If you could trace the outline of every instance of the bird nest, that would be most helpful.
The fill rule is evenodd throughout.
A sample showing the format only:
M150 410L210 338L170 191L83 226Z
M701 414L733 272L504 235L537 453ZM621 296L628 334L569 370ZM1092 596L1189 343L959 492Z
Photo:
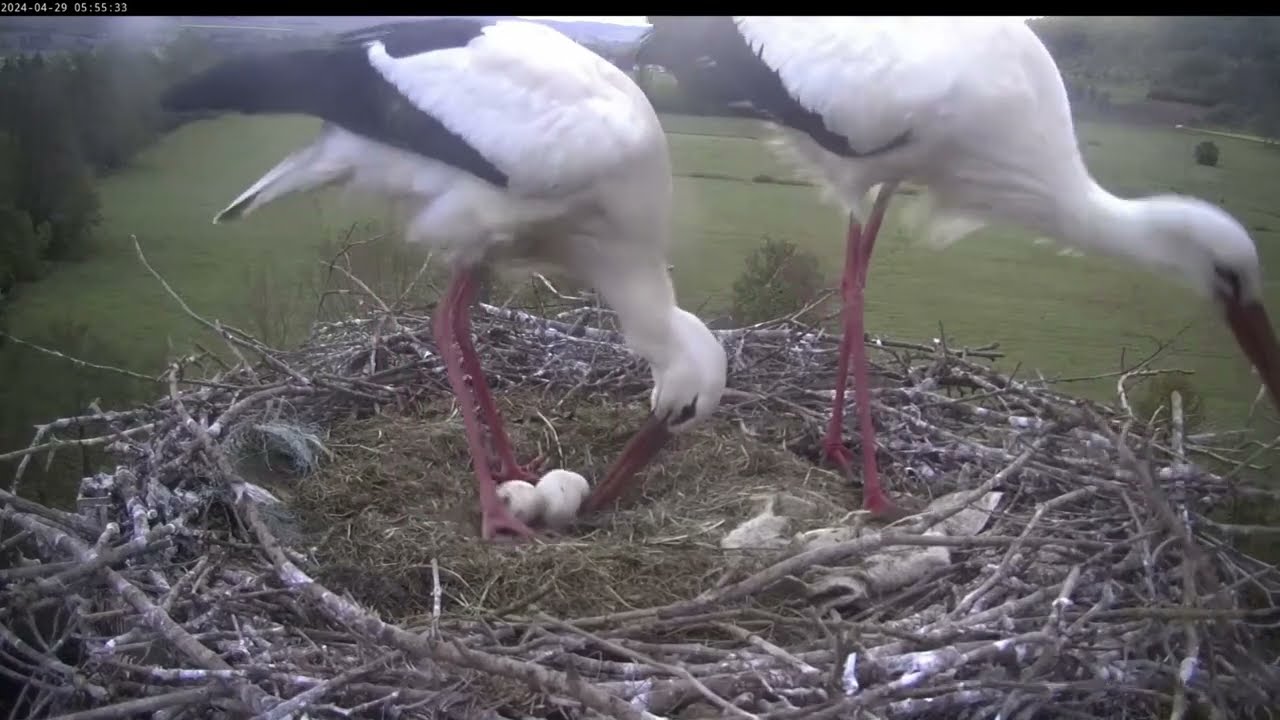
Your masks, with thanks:
M575 617L663 605L692 597L742 566L758 567L763 560L748 548L722 548L722 538L785 490L786 509L804 508L796 529L811 529L837 523L857 504L857 495L845 480L782 448L741 437L727 421L716 422L679 441L645 477L644 488L615 512L586 519L563 536L521 548L478 542L479 514L469 454L453 397L425 401L413 411L340 423L330 433L333 461L295 488L291 505L319 568L317 579L391 618L414 621L432 612L434 584L441 582L445 610L452 616L483 618L527 610L532 606L557 617ZM644 418L643 403L620 405L605 398L558 406L541 393L524 391L507 398L505 411L516 446L546 452L559 465L597 478Z
M716 417L666 450L617 510L584 518L560 537L518 546L479 542L470 462L426 314L385 310L320 326L300 351L278 352L237 331L209 322L246 362L220 373L198 374L196 357L173 363L163 377L167 395L149 406L50 422L19 460L77 442L106 446L119 464L83 480L77 513L64 512L0 491L13 567L0 573L0 671L24 686L18 699L29 716L121 717L150 711L158 717L659 717L882 718L1238 716L1277 705L1280 683L1267 630L1280 586L1275 570L1235 548L1232 529L1209 516L1234 494L1226 449L1210 465L1180 430L1180 412L1159 427L990 368L995 351L873 340L874 402L884 479L895 494L928 504L890 526L861 514L859 488L818 461L818 438L829 409L838 339L793 319L717 333L730 354L729 390ZM585 303L556 319L483 304L476 310L477 343L518 449L595 479L644 416L650 376L598 308Z

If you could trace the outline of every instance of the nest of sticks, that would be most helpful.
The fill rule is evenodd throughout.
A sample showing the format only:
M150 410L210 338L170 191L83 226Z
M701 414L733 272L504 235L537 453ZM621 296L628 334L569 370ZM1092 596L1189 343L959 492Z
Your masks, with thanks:
M41 427L31 448L5 456L21 470L34 457L74 443L106 446L116 467L83 480L75 514L0 491L10 568L0 571L0 674L21 684L18 715L114 718L149 712L158 717L757 718L880 718L1241 717L1280 705L1273 625L1280 575L1235 547L1235 529L1212 514L1243 491L1232 479L1241 449L1205 448L1183 434L1176 401L1168 423L1142 423L1124 409L1106 408L991 369L995 351L872 339L881 470L892 493L928 502L922 511L888 526L861 514L859 487L818 461L818 440L829 410L838 339L795 319L718 332L731 357L729 388L717 417L668 448L617 510L582 519L562 537L517 547L479 543L470 463L425 312L393 311L379 301L374 314L319 325L303 348L285 353L186 310L225 338L243 363L207 373L196 355L173 363L163 377L164 396L148 406L54 421ZM519 450L549 453L555 464L597 478L647 411L648 368L626 349L607 312L584 300L553 318L486 304L475 310L476 343Z

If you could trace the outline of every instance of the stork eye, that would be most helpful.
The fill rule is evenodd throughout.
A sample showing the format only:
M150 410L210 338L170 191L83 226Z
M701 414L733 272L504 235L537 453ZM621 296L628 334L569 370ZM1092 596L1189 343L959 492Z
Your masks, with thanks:
M1241 294L1241 284L1239 276L1235 270L1219 265L1215 265L1214 270L1218 286L1219 295L1225 300L1232 301L1239 301Z

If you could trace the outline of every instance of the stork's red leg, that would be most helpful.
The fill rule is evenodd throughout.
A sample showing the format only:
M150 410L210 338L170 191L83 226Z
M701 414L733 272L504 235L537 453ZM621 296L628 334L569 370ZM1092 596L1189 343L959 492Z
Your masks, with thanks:
M468 270L459 270L456 274L433 318L433 330L438 349L445 363L449 381L462 411L465 431L473 462L482 514L482 535L486 540L495 538L500 532L507 532L523 538L533 537L534 533L527 525L513 516L497 494L497 483L492 475L482 427L476 412L475 396L467 383L462 354L454 345L458 340L455 330L459 325L458 315L468 313L474 290L474 276Z
M499 466L493 470L493 477L499 483L511 480L534 481L538 476L548 460L541 455L526 465L517 463L511 442L505 430L505 426L482 369L471 337L470 302L456 314L453 330L461 353L462 367L471 380L472 389L485 423L489 427L491 444ZM469 291L474 292L474 285Z
M833 410L823 445L828 456L848 473L851 469L852 457L843 444L843 412L849 360L852 356L863 465L864 508L877 515L885 516L897 514L899 510L889 501L880 484L877 467L875 431L870 412L869 371L864 338L864 292L870 259L887 204L895 188L894 184L882 186L866 227L862 228L851 218L847 239L846 262L841 284L844 313L844 325L839 353Z
M851 216L847 233L845 266L841 277L841 292L844 320L837 360L837 368L832 411L823 443L823 449L827 457L847 473L851 471L852 455L843 443L843 420L846 387L848 380L851 345L855 339L849 329L849 318L855 281L858 275L855 259L861 252L861 227ZM858 343L863 341L859 336Z

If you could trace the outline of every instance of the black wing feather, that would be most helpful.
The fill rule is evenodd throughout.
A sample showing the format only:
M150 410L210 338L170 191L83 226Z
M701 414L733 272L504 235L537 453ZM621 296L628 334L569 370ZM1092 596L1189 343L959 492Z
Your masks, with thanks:
M673 73L682 88L696 99L709 104L715 109L732 114L747 114L803 132L828 151L844 157L864 158L897 149L910 140L909 130L880 148L864 151L853 148L848 138L829 129L821 115L805 107L789 92L781 78L748 43L730 16L715 17L649 17L653 28L643 40L638 56L642 62L661 65ZM739 108L747 104L751 110L745 112Z
M445 127L437 118L417 107L373 67L369 60L367 43L380 39L392 56L400 57L447 48L462 47L481 34L487 22L461 18L440 18L382 25L343 34L331 48L260 53L229 60L172 87L161 100L164 106L173 112L224 111L251 114L306 114L330 122L358 135L449 164L503 188L508 186L510 177L463 138Z

